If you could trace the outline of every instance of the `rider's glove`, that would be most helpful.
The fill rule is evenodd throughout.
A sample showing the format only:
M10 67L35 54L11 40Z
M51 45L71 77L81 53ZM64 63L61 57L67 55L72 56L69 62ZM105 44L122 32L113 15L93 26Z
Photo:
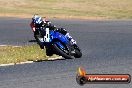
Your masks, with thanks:
M67 32L65 28L58 28L59 32L65 35L67 34Z

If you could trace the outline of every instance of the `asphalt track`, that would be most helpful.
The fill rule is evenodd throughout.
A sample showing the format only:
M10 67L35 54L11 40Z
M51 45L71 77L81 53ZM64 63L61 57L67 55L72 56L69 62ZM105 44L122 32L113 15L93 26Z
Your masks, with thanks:
M31 64L17 65L4 67L0 67L0 88L132 88L132 84L87 84L83 86L78 85L76 82L76 75L77 67L81 66L85 68L88 74L89 73L116 73L114 74L126 73L132 75L132 20L102 20L104 21L99 20L93 21L95 20L78 20L70 19L72 20L56 19L50 19L53 23L57 25L57 26L64 27L68 30L75 40L77 40L78 44L82 50L83 54L83 57L79 59L58 60L54 61L47 61L32 63ZM5 44L18 45L32 44L34 40L32 32L29 26L30 20L31 19L13 18L9 18L1 17L0 20L0 43L1 45Z

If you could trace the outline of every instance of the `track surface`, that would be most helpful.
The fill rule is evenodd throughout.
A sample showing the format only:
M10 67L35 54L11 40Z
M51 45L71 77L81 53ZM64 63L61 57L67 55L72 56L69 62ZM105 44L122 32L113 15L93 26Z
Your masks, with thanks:
M54 61L46 61L33 63L31 64L19 65L3 67L0 67L0 88L132 88L132 84L98 84L87 84L83 86L78 85L76 82L76 71L78 66L82 66L86 69L87 73L127 73L131 75L132 75L132 20L113 20L109 21L105 20L104 21L76 20L72 20L54 19L50 19L52 22L58 26L65 27L77 41L83 52L83 57L79 59L60 60ZM34 40L30 26L29 28L30 19L10 18L6 18L2 17L4 18L0 18L0 44L5 44L20 45L29 44L33 43L32 40Z

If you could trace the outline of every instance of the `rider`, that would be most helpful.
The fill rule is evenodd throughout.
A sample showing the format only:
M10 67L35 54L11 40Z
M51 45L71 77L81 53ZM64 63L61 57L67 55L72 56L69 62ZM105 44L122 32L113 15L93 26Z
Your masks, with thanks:
M68 40L72 42L73 45L76 45L76 41L72 38L66 30L67 29L61 28L56 28L56 26L52 24L51 23L50 21L46 20L46 19L41 17L37 15L35 15L32 17L32 21L30 25L34 33L36 30L41 30L44 34L45 32L42 31L46 31L43 29L46 25L46 28L48 25L49 30L53 30L58 32L66 36ZM39 44L41 49L44 49L44 45L41 43Z

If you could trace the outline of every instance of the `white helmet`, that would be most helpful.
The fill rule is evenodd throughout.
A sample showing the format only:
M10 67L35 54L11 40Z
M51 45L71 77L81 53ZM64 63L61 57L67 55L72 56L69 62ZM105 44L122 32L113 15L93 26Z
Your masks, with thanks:
M39 15L34 15L32 18L33 22L36 24L41 24L42 22L42 17L38 16Z

